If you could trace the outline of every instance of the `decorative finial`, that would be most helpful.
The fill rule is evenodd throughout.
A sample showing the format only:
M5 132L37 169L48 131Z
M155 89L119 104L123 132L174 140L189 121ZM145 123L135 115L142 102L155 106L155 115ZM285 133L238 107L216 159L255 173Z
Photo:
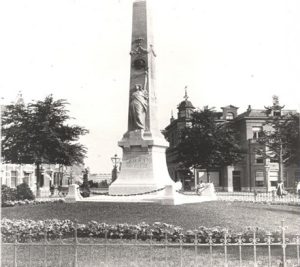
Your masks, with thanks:
M20 91L22 90L18 91L17 100L16 99L16 104L20 105L24 105L24 100L22 95L22 91Z
M174 118L173 113L173 108L171 111L171 118Z
M188 98L187 91L187 86L185 86L184 90L185 88L185 92L184 99L187 101L189 97Z
M273 100L273 106L279 106L279 97L276 95L274 95L272 96Z

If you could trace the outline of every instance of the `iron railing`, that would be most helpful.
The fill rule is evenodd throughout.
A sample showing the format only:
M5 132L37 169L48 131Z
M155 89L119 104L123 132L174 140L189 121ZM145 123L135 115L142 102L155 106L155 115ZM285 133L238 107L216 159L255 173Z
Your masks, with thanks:
M218 200L235 201L233 200L242 201L258 202L262 202L283 203L281 204L287 203L296 204L300 205L300 199L298 195L289 193L281 197L277 196L275 192L216 192L218 199Z
M17 235L13 243L2 243L2 266L52 266L71 266L75 267L80 266L227 266L280 266L284 267L293 266L300 266L299 248L300 246L300 234L295 235L291 238L286 238L286 228L282 219L279 237L274 238L271 233L267 233L264 237L258 236L257 232L254 230L251 237L247 240L242 237L242 234L238 234L236 238L231 238L226 231L222 239L216 240L210 235L204 240L199 238L195 229L193 243L187 243L182 233L176 243L170 241L166 232L164 238L159 242L153 239L150 232L150 238L145 241L139 239L136 233L134 240L128 240L122 239L122 234L118 240L111 239L105 231L105 237L99 240L94 239L92 235L85 240L78 237L78 227L76 222L75 225L74 238L63 239L61 233L58 240L50 240L45 231L43 241L35 242L30 239L27 243L20 242ZM129 255L122 258L122 253L128 249ZM118 264L114 261L119 258ZM53 255L53 248L56 248L55 252Z

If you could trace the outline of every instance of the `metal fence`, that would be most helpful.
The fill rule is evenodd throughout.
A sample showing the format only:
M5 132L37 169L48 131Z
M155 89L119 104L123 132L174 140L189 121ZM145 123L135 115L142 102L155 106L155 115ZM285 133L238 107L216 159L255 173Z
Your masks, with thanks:
M300 266L299 248L300 246L300 234L294 236L289 238L286 237L286 229L283 219L280 229L279 236L275 238L269 232L264 236L258 236L255 230L249 239L242 238L242 234L238 234L235 238L231 238L226 231L223 238L217 241L210 234L205 240L199 239L196 231L192 243L186 243L183 233L176 242L170 242L167 232L165 238L160 242L153 240L150 232L150 239L145 241L138 239L137 235L131 240L120 239L112 241L106 233L104 238L97 242L91 237L85 240L78 237L76 224L73 238L63 239L60 234L58 240L54 241L49 240L45 232L43 242L34 242L30 239L28 243L20 243L16 235L14 243L2 243L2 266L71 266L75 267L80 266L280 266L284 267L295 266ZM127 249L132 252L122 260L121 254ZM56 247L56 255L49 251ZM115 257L122 261L118 263L114 262ZM39 252L34 252L34 249L39 249ZM39 254L36 260L35 253Z
M276 195L276 192L272 191L274 192L216 192L216 194L218 198L218 200L223 200L232 201L236 200L239 201L260 202L284 203L289 203L293 204L300 205L300 199L298 195L296 194L289 193L280 197Z

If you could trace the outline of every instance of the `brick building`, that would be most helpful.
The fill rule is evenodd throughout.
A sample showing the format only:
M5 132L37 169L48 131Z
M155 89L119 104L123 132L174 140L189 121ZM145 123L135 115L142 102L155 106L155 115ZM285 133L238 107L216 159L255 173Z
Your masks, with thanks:
M216 121L221 121L235 120L238 126L241 146L248 152L243 161L233 166L228 166L224 168L216 168L210 172L210 180L214 183L215 187L218 191L271 191L275 189L277 184L279 173L279 163L264 159L255 152L258 144L256 140L259 136L261 131L268 127L264 124L268 118L268 114L266 114L266 109L252 109L250 105L245 112L238 114L238 107L230 105L220 108L223 110L217 113ZM188 97L186 92L184 99L177 107L178 111L176 120L171 114L170 124L164 129L164 134L170 145L166 152L168 168L170 175L175 181L180 180L182 181L186 189L192 189L201 181L207 181L206 170L194 169L189 171L174 162L177 156L177 145L180 140L180 131L191 123L191 115L195 109ZM284 166L283 173L284 183L286 188L294 188L297 181L300 181L300 170L299 166ZM278 103L273 103L272 115L281 114L295 114L297 110L286 110L279 107Z

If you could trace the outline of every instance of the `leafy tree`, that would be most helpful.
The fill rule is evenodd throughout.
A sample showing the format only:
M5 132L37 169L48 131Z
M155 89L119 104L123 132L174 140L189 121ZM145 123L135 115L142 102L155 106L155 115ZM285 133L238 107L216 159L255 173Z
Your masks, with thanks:
M67 122L71 119L66 108L67 103L64 99L55 100L51 95L46 97L44 101L36 101L25 105L24 103L6 106L5 110L2 117L2 154L4 161L17 164L36 164L37 188L37 197L40 193L40 170L41 164L56 164L71 165L77 163L82 163L86 153L86 148L78 142L80 136L89 132L81 126L68 125Z
M261 146L256 150L257 154L261 155L264 159L270 159L279 163L279 175L278 179L283 180L283 165L299 164L300 158L300 148L299 125L299 114L293 114L279 115L281 114L272 115L266 109L266 113L270 115L264 126L264 129L261 133L257 141Z
M238 137L235 130L235 122L222 122L217 120L218 113L212 109L204 108L203 110L195 111L192 115L191 125L183 130L181 134L181 141L178 146L178 157L176 161L188 168L191 167L195 168L206 169L208 179L209 181L209 170L231 165L241 160L244 156L244 152L238 143Z

